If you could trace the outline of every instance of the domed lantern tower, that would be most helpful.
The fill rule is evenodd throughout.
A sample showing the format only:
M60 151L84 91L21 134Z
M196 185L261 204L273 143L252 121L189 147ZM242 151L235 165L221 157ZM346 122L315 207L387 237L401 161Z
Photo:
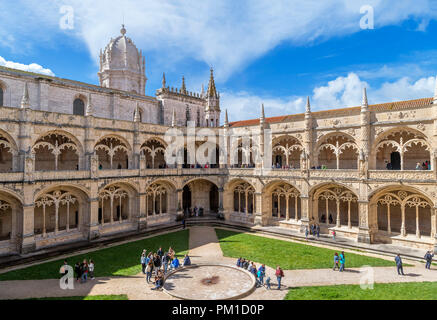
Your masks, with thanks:
M145 59L141 51L139 51L133 42L129 37L126 37L126 29L122 24L121 35L116 38L111 40L104 50L100 52L100 70L98 74L101 86L130 92L132 93L144 95L147 78L145 74Z

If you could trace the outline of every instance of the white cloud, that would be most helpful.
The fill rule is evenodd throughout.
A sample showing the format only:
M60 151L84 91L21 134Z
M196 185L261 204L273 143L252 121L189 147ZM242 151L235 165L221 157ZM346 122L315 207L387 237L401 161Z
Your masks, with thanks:
M183 58L194 59L216 67L218 80L223 80L280 44L286 41L296 45L306 45L316 41L361 31L359 23L361 18L360 7L364 5L374 6L375 18L375 28L401 23L405 19L414 18L419 22L418 30L425 30L426 22L437 17L437 2L429 0L416 0L412 6L409 1L389 0L253 0L239 0L206 1L188 0L183 1L165 0L158 1L144 0L74 0L40 1L35 6L34 1L22 0L20 6L13 2L6 3L6 8L0 12L0 29L6 29L15 36L16 43L20 43L20 34L27 34L27 38L36 41L45 41L56 33L73 33L85 42L93 58L97 63L99 49L105 46L110 38L118 35L122 18L124 13L128 34L139 47L145 51L146 57L151 55L158 56L161 69L169 68ZM59 30L60 6L65 4L74 7L75 31ZM20 24L14 23L15 16L21 16Z
M4 58L0 56L0 66L9 67L7 68L17 69L30 72L42 74L51 76L55 76L55 74L49 69L45 68L38 64L34 63L32 63L28 65L16 62L10 61L5 60Z
M372 104L429 97L433 96L436 80L433 76L421 78L415 81L406 77L404 77L392 82L383 82L379 87L373 87L363 80L355 73L351 72L345 77L342 76L330 81L325 85L314 88L311 98L311 106L313 111L358 106L360 105L362 96L362 88L367 87L369 103ZM301 113L305 111L306 97L300 96L291 96L283 99L267 97L262 97L243 92L234 93L230 92L226 92L222 94L222 109L228 109L230 121L258 118L260 115L260 106L264 102L266 115L268 117L297 113Z

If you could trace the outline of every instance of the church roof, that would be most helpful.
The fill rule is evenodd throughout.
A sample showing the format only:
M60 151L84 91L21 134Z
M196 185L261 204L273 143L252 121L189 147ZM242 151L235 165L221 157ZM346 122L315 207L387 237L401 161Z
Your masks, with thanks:
M392 111L398 111L413 108L429 106L432 102L434 98L423 98L419 99L401 101L384 103L379 104L369 105L369 109L371 112ZM347 107L349 108L344 108L325 110L313 112L310 114L314 117L334 116L338 116L350 114L359 114L361 107ZM287 122L295 120L304 120L304 113L300 113L298 114L288 115L273 117L265 118L265 123L278 123ZM260 119L254 119L231 122L229 125L231 127L239 127L248 126L259 125Z
M82 89L86 89L96 91L103 93L117 93L121 95L128 96L132 98L145 100L156 103L157 99L154 97L141 95L126 91L103 87L96 85L91 84L78 81L66 79L58 77L45 75L16 69L8 68L0 65L0 73L5 73L14 76L22 76L32 78L33 80L44 79L63 85L67 85L77 87Z

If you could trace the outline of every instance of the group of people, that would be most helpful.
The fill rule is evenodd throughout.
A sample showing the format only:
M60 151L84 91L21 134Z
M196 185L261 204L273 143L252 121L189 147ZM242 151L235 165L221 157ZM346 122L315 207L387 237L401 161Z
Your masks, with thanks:
M294 165L293 164L287 165L281 165L280 163L276 163L276 165L272 165L272 169L285 169L283 170L292 169L292 170L296 169Z
M308 236L311 235L316 236L314 237L320 238L320 228L319 224L311 224L309 229L307 226L305 229L305 237L308 241Z
M269 275L267 277L264 283L264 279L266 274L266 268L264 263L257 269L256 265L254 262L241 257L238 258L236 263L237 267L243 268L253 274L256 279L256 287L261 287L265 285L267 290L271 290L271 279ZM277 279L278 285L277 289L280 290L281 286L281 281L284 276L283 270L278 266L277 267L275 273Z
M146 275L146 280L148 284L151 282L156 286L151 290L157 290L161 289L164 284L164 278L166 273L174 269L177 269L182 266L178 258L175 254L175 251L170 247L167 252L164 252L161 247L154 253L150 251L147 255L147 251L145 248L143 251L140 258L140 262L142 267L142 273ZM191 265L191 261L190 257L186 254L183 261L182 265L187 266ZM153 281L152 280L153 273L155 277Z
M194 217L203 216L204 210L204 209L199 207L199 209L196 205L194 208L189 207L186 207L184 211L184 215L187 217Z
M429 161L428 160L426 161L421 164L420 163L419 161L416 165L416 170L431 170L431 165Z
M89 259L89 263L85 258L82 263L78 262L75 264L74 269L75 277L77 282L86 283L89 277L93 281L94 279L94 270L95 266L93 260Z
M340 272L344 271L345 267L345 254L343 250L340 254L339 256L337 252L335 252L334 257L334 265L333 269L334 271L338 268Z

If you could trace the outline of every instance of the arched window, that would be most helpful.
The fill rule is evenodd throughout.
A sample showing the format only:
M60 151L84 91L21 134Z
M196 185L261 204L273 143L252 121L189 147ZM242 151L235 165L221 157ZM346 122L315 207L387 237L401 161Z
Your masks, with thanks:
M3 100L4 93L3 88L0 87L0 106L3 106L4 105Z
M77 98L77 99L74 100L73 107L73 114L76 115L84 115L85 113L85 105L82 99Z

